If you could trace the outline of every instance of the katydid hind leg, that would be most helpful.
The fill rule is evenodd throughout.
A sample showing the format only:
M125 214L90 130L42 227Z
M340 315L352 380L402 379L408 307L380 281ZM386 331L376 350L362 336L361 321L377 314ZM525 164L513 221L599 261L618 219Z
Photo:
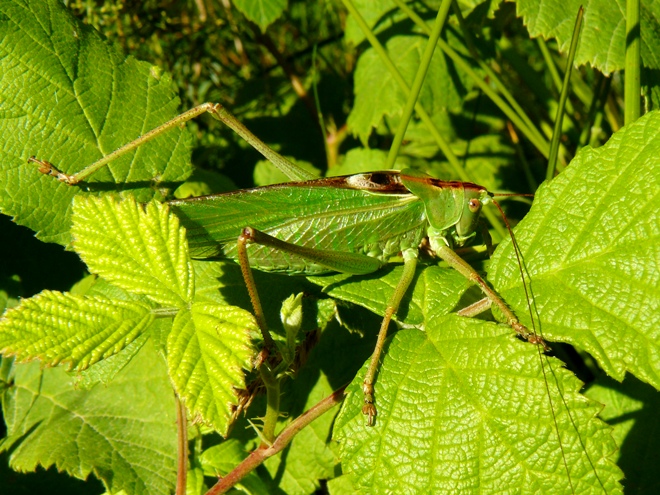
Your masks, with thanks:
M253 308L254 314L263 336L266 347L273 348L274 342L269 332L250 264L247 249L248 245L252 243L263 245L275 250L279 250L300 257L311 263L317 263L332 271L355 274L366 274L377 270L383 265L378 259L355 253L327 251L305 247L283 241L251 227L246 226L237 240L237 257Z
M77 173L67 174L58 169L54 164L36 157L31 157L28 162L37 164L41 173L52 176L58 180L69 185L75 185L86 179L114 160L134 150L140 146L173 129L205 113L209 113L217 120L221 121L244 139L290 179L294 181L315 179L313 175L297 166L270 148L252 133L225 108L219 104L207 102L197 106L175 117L106 155Z
M246 249L249 243L256 243L287 252L323 266L334 271L353 274L367 274L377 270L383 265L380 260L364 255L352 253L322 251L285 242L251 227L245 227L238 241L239 253L239 260L257 318L264 333L268 334L256 286L253 280ZM388 302L383 320L379 331L375 348L373 353L363 382L364 404L362 411L367 418L367 422L369 426L373 425L377 412L374 403L374 382L389 325L414 277L417 262L418 252L414 249L404 250L404 269L395 289Z
M257 288L249 262L247 251L247 246L251 241L250 237L244 231L239 237L237 241L237 249L239 265L246 285L253 309L255 318L257 322L263 337L267 348L274 348L274 343L267 326L262 306L260 300Z

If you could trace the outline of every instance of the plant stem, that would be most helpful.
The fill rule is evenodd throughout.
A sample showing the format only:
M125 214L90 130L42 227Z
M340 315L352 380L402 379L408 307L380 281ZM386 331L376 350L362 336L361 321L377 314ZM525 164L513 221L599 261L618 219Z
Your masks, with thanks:
M322 131L323 141L326 154L326 164L329 169L336 163L336 153L332 154L330 148L329 149L328 135L322 110L318 90L317 54L317 44L314 44L312 54L312 86L317 119Z
M592 136L592 131L596 125L597 118L597 114L600 114L600 119L602 119L603 110L611 84L613 78L600 75L590 104L586 120L579 140L578 149L583 147L590 143L592 139L598 136Z
M275 439L275 430L280 411L280 385L279 380L275 377L266 363L263 363L259 368L261 377L266 389L267 403L266 413L264 417L264 425L262 431L263 439L260 447L266 447L272 445Z
M625 112L624 123L627 125L633 122L639 118L641 109L640 100L640 56L641 52L640 25L639 9L640 5L640 0L626 0L626 46L624 84L624 90Z
M218 481L205 495L215 495L226 493L229 489L237 484L240 480L270 457L281 451L289 444L296 434L313 421L340 403L343 399L346 387L344 386L317 404L297 418L284 429L270 446L261 446L254 451L245 459L231 472L226 476Z
M384 47L378 40L365 21L355 7L351 0L341 0L349 12L354 18L362 30L371 45L377 53L390 72L392 76L406 96L410 93L410 88L388 55ZM458 159L428 114L420 104L416 103L415 110L433 137L436 143L446 158L452 170L460 180L468 182L473 182L470 177L461 165ZM484 209L482 213L502 238L506 237L506 231L500 223L496 215L488 209ZM439 38L438 43L442 46L442 40Z
M548 157L548 144L543 136L502 82L496 73L484 62L472 54L473 59L478 63L480 69L484 71L487 77L488 83L474 71L469 63L463 59L464 55L457 52L440 38L438 45L445 54L470 77L473 81L531 142L543 156ZM430 29L423 19L401 0L393 0L397 5L426 35L430 35ZM474 44L468 37L467 29L464 33L465 40L468 47ZM492 84L504 98L506 102L492 89Z
M583 16L584 10L581 5L578 11L570 48L567 60L567 64L554 125L553 135L551 143L546 176L546 180L550 180L554 177L556 169L558 152L564 113L568 96L569 86L575 55L577 49Z
M411 88L396 132L388 155L385 167L387 169L392 169L396 159L407 128L424 81L427 73L430 66L434 51L440 37L452 0L444 0L437 14L433 29L429 36L421 61Z
M178 396L175 396L175 400L177 412L177 431L178 447L177 472L176 495L186 495L188 462L188 438L187 431L188 429L186 411L183 403Z

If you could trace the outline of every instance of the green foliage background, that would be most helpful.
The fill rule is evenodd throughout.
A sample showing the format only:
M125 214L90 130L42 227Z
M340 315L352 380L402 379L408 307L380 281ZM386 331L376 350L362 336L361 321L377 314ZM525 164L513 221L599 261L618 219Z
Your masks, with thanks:
M0 358L4 425L0 478L1 493L34 493L42 483L53 493L171 493L176 473L176 425L172 385L188 402L190 418L205 421L191 426L189 493L204 493L218 475L227 474L259 441L247 422L263 414L264 396L258 396L224 441L236 388L243 388L256 329L246 311L216 308L249 307L240 274L234 264L190 262L177 221L156 205L144 212L134 203L91 198L113 190L141 201L220 192L281 181L253 149L220 123L204 116L119 160L76 189L39 175L25 163L32 154L75 171L182 111L205 101L221 102L266 143L320 176L381 169L407 97L340 2L261 0L221 1L69 2L0 0L0 130L1 136L0 310L34 294L35 316L12 323L24 340L0 331L0 349L19 358L39 358L41 363L15 364L9 356ZM404 329L393 336L379 376L379 413L392 420L371 429L363 427L358 377L337 419L332 411L301 432L284 454L273 457L242 482L249 493L379 493L414 486L418 492L497 491L502 484L519 493L617 493L623 468L626 493L657 492L657 417L651 414L660 382L658 209L657 205L660 116L652 111L633 126L621 129L624 43L621 17L609 2L593 2L587 12L563 132L558 178L538 190L534 208L517 229L531 286L534 314L548 340L576 346L552 345L558 358L591 387L586 394L606 406L601 414L615 429L595 418L601 407L578 393L581 384L553 358L541 361L535 348L512 339L509 327L445 315L479 298L456 272L435 265L421 269L397 319ZM458 2L464 23L453 13L442 37L469 64L467 68L438 49L419 100L469 178L493 191L534 192L543 179L563 60L578 3L524 2ZM284 336L278 312L284 296L301 291L308 295L300 340L316 346L282 393L282 426L354 377L371 352L379 317L400 269L396 267L370 277L317 277L310 280L256 273L257 286L273 288L263 301L270 327ZM354 3L409 83L416 71L427 37L392 1ZM438 178L456 179L456 168L425 125L413 119L396 166L422 168ZM490 264L474 261L522 319L530 319L510 243L503 241ZM654 2L642 2L642 76L647 110L658 108L659 10ZM490 87L498 86L487 69L495 72L533 122L528 133L513 125L469 74L470 67ZM91 307L105 334L91 323L86 333L61 331L71 320L82 324ZM430 25L439 2L409 4ZM528 211L525 203L507 202L506 211L515 224ZM54 473L54 467L82 480L93 474L86 484ZM490 228L497 243L503 239L501 223ZM556 421L562 434L563 454L556 448ZM218 371L229 358L231 373L220 379ZM41 24L18 14L25 7ZM227 347L227 358L217 349L238 335ZM170 320L152 316L167 309ZM219 340L209 327L227 332ZM43 367L64 361L71 367Z

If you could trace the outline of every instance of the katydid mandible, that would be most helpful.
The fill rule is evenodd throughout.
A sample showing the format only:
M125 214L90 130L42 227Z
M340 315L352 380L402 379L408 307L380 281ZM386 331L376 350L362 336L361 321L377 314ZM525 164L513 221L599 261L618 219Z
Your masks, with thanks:
M509 325L523 338L544 345L540 337L530 334L504 302L485 282L474 269L452 250L474 238L482 207L492 201L492 196L485 188L471 183L439 180L413 170L374 172L334 178L316 179L268 147L219 104L205 103L178 116L99 160L77 174L67 176L48 162L32 158L40 167L40 171L68 184L77 184L111 161L172 128L206 112L232 128L294 182L168 202L186 228L191 256L198 259L228 258L239 262L266 345L272 344L250 269L308 275L341 272L351 274L367 274L377 271L393 257L401 255L404 261L403 274L389 299L377 340L363 384L364 404L362 411L371 426L377 414L374 402L374 380L390 322L413 279L421 243L426 237L434 253L478 286L492 303L500 309Z

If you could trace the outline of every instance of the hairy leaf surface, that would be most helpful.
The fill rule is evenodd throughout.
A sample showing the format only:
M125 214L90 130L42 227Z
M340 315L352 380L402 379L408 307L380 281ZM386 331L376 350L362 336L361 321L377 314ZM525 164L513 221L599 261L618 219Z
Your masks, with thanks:
M177 391L192 414L211 424L221 433L226 433L233 406L238 403L237 390L245 387L244 370L251 369L251 361L254 352L250 344L250 333L259 332L251 313L235 307L196 303L188 310L182 310L177 315L167 341L168 367Z
M179 226L178 218L170 213L165 205L154 202L139 206L132 197L119 202L113 197L106 196L101 198L79 198L74 207L74 223L72 229L75 250L79 253L91 270L119 287L132 293L145 295L155 302L164 306L185 307L192 299L194 291L193 270L189 256L185 230Z
M0 319L0 352L7 355L15 355L21 361L38 359L47 365L56 365L62 362L77 370L82 370L99 361L117 353L136 339L154 321L150 306L136 302L116 301L100 296L89 297L51 291L45 291L36 296L22 301L20 305L7 311Z

